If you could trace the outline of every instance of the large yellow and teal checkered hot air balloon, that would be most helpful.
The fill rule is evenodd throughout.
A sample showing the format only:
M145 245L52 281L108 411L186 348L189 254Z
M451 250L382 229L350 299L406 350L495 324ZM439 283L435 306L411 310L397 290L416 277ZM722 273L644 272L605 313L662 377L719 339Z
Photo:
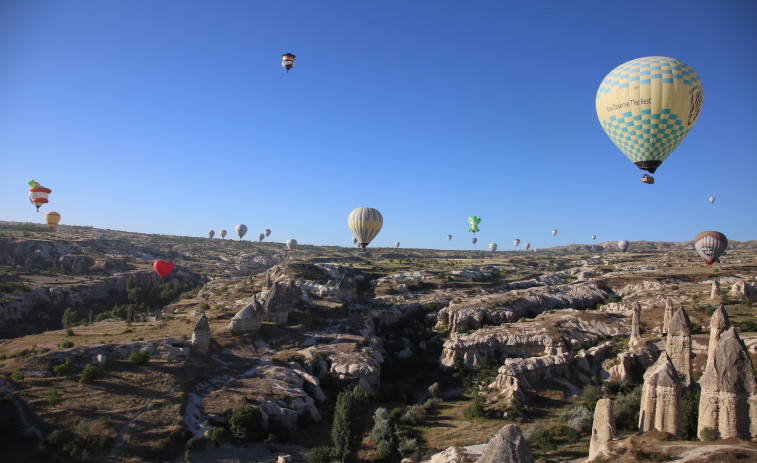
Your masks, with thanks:
M357 240L357 245L364 249L379 233L383 224L383 218L380 212L374 208L364 207L360 207L353 210L348 217L348 225L354 236Z
M703 94L701 82L696 72L684 62L672 58L653 56L631 60L617 67L606 76L600 85L596 95L596 109L599 120L606 133L624 154L641 169L653 173L687 135L697 120L703 104ZM655 183L646 173L642 180L646 183Z

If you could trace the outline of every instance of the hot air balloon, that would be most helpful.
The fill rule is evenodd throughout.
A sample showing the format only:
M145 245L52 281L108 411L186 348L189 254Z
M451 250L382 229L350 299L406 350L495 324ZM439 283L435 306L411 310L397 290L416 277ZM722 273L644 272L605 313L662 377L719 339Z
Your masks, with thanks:
M448 235L447 236L448 242L451 241L452 237L452 235L450 234Z
M596 235L592 235L591 239L594 240L596 239Z
M296 56L290 53L286 53L282 55L282 66L286 68L287 74L294 65Z
M396 242L394 243L395 247L395 248L399 248L400 246L400 242Z
M357 245L358 241L358 239L357 238L353 236L352 240L353 244Z
M293 251L297 246L297 241L294 239L288 239L286 242L286 247L287 247L289 251Z
M480 231L477 225L481 222L481 218L477 216L470 216L468 219L469 225L470 223L469 231L475 233Z
M519 243L520 245L521 240L516 238L514 241L513 240L515 246L518 247Z
M491 252L495 252L497 248L498 247L496 243L490 243L489 248Z
M173 263L169 261L156 260L153 265L154 270L158 273L162 280L171 273L174 267Z
M213 238L215 234L215 231L213 230L209 230L208 233L209 238Z
M380 212L374 208L364 207L358 207L351 212L348 217L348 225L353 234L358 241L358 245L364 249L379 233L383 224L383 218Z
M260 241L261 243L264 239L265 238L265 234L261 233L259 233L258 236L259 243Z
M270 236L271 232L271 230L269 229L265 229L264 232L266 237Z
M718 261L718 259L725 251L728 245L728 241L724 234L714 231L705 231L698 234L695 238L695 248L705 263L709 266Z
M710 202L713 203L714 203L715 199L714 195L713 197L712 195L709 199Z
M653 173L687 135L699 117L703 102L703 93L700 78L693 69L681 61L667 57L654 56L635 59L622 64L609 73L600 84L596 96L596 111L603 129L620 150L640 169ZM644 183L654 184L654 179L646 174L641 178Z
M222 238L226 238L225 237L227 234L227 230L223 229L221 231L220 229L220 234Z
M51 212L53 211L45 213L45 217L47 224L50 229L55 229L59 223L59 222L61 218L60 214L57 212Z
M533 251L534 252L536 253L537 252L537 248L534 248Z
M525 243L524 248L525 246L525 250L528 250L530 247L531 246L530 243Z
M240 240L241 240L248 230L247 226L243 224L238 224L235 228Z
M556 236L556 235L558 232L558 230L554 229L552 231L552 235L555 236Z
M29 194L29 198L32 203L36 208L38 213L40 207L44 204L48 202L48 197L51 192L50 189L43 186L37 182L32 179L27 183L30 185Z
M629 246L629 242L626 240L619 240L617 244L621 252L626 252Z
M477 242L477 237L476 239L475 237L471 239L471 242L475 245Z

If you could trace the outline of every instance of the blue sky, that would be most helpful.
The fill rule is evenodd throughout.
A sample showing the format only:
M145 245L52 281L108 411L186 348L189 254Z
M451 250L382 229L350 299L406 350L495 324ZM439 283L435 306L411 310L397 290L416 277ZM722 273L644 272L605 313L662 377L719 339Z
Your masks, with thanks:
M347 216L356 206L376 207L384 216L384 228L371 245L388 246L399 240L403 247L482 249L492 241L507 251L516 237L538 248L608 239L689 241L701 230L716 229L734 240L757 239L755 133L757 129L757 1L690 2L512 2L390 1L386 2L240 1L71 1L5 0L0 7L0 220L44 222L44 211L59 211L63 223L139 232L200 236L245 222L249 239L267 227L273 230L270 240L330 245L350 245ZM628 60L649 55L672 56L692 66L702 79L705 106L692 132L657 171L653 187L639 182L642 173L616 148L598 123L594 104L597 87L608 72ZM27 199L27 181L33 178L54 191L38 215ZM471 246L467 216L482 216L478 245ZM294 69L287 74L279 62L286 51L298 55Z

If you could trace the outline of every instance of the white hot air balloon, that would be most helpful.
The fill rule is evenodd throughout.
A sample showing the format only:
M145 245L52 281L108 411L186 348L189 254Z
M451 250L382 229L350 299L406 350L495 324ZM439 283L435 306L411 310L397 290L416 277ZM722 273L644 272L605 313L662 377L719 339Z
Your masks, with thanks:
M528 243L525 243L524 248L525 246L525 250L528 250L530 247L531 246L530 243L526 242Z
M629 246L629 242L626 240L621 240L617 243L621 252L626 252Z
M235 228L240 240L244 237L248 230L247 226L243 224L238 224Z
M518 247L519 243L520 245L521 240L516 238L515 240L514 238L514 242L513 240L515 246Z
M213 238L215 234L215 231L213 230L209 230L208 233L209 238Z
M263 233L259 233L257 236L260 243L261 242L264 240L265 236Z
M400 242L396 242L394 243L395 247L395 248L399 248L400 246Z
M287 247L289 251L293 251L297 246L297 241L294 239L288 239L286 242L286 247Z
M496 251L498 246L497 245L496 243L490 243L489 248L491 252L495 252Z
M552 235L555 236L557 235L558 231L559 230L553 229L552 231Z
M713 203L714 203L715 199L714 195L713 197L712 195L709 199L710 202Z
M592 237L592 240L594 240L596 239L596 235L592 235L591 239Z

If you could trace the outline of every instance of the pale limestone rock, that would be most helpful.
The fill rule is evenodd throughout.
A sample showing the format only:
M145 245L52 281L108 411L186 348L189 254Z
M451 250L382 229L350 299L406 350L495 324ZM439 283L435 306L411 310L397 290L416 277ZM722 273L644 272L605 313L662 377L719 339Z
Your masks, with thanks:
M639 427L640 433L655 430L667 432L677 437L681 437L682 431L681 406L681 386L677 372L668 354L664 351L657 361L644 375L644 384L642 389L641 408L639 418Z
M666 305L664 311L664 316L662 332L664 334L668 334L669 323L674 311L672 298L667 298Z
M519 427L513 423L500 429L488 443L481 457L476 463L533 463L534 459Z
M718 280L714 279L712 283L710 299L714 299L720 296L720 284Z
M728 316L722 303L715 311L711 317L710 324L710 331L707 362L708 365L714 358L714 351L721 336L730 326Z
M629 343L631 348L638 346L644 342L641 338L640 329L641 307L638 301L633 306L632 322L631 327L631 335Z
M668 332L666 350L673 364L681 379L681 386L686 389L691 385L692 379L691 350L691 335L692 327L688 315L682 306L673 316L671 319Z
M732 285L729 295L732 299L738 300L742 300L746 298L746 285L744 280L740 280Z
M609 452L608 443L615 438L615 424L612 405L612 400L608 398L602 398L596 404L594 414L589 453L588 459L592 460L598 456Z
M207 354L210 341L210 329L207 318L204 313L198 320L194 329L191 342L191 350L194 355L203 355Z
M702 439L702 430L707 427L714 431L717 437L723 439L734 437L745 439L757 439L757 382L751 360L745 346L734 328L729 328L720 337L700 381L701 393L699 406L698 435Z
M229 325L229 330L234 334L240 334L259 330L262 324L262 318L260 315L260 306L253 298L253 303L246 306L239 311L232 319Z
M294 280L290 279L285 281L273 283L269 289L263 291L258 295L258 299L263 308L263 318L277 324L283 324L287 322L289 313L293 310L294 306L302 300L302 290L297 287Z

